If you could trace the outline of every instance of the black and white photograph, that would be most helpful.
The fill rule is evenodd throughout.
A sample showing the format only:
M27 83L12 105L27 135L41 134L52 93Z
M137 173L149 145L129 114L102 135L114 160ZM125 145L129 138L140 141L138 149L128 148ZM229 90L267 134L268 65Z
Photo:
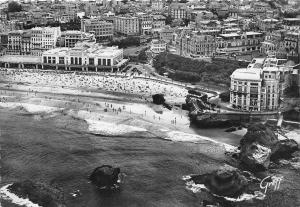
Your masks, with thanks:
M300 0L0 0L0 207L300 207Z

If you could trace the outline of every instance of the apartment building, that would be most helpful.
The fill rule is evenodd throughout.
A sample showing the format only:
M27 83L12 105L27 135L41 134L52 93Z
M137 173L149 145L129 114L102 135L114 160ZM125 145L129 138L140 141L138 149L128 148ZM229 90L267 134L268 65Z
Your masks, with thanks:
M284 44L287 56L287 58L297 61L300 61L300 31L288 31L285 35L284 40Z
M125 15L121 16L115 16L114 19L114 26L115 32L124 35L137 35L140 33L140 29L139 18L135 16L128 15Z
M152 31L153 17L153 16L148 14L142 13L137 13L138 19L139 17L139 22L140 34L143 35L150 35Z
M174 19L187 19L187 11L188 9L185 3L172 3L169 7L169 15Z
M12 55L19 55L21 54L22 36L24 32L23 30L15 30L17 31L12 31L8 33L8 37L7 52L5 53Z
M160 53L165 52L167 48L167 43L165 41L156 39L154 39L151 41L151 45L150 50L154 55L156 55Z
M44 51L52 49L56 47L56 44L59 36L60 37L61 36L61 32L60 27L36 27L31 29L31 55L40 56L41 56Z
M79 31L73 30L69 30L71 31L66 31L62 32L60 39L60 46L63 47L75 47L75 44L80 41L87 41L96 42L96 39L94 34Z
M300 18L284 18L282 22L283 28L286 30L294 31L296 30L300 30Z
M189 32L185 34L180 36L176 41L176 49L178 54L183 56L196 58L203 57L212 57L215 55L216 49L216 42L214 36L208 35L202 35L196 32Z
M81 22L81 31L83 32L90 33L94 34L96 39L99 41L103 40L107 40L112 39L114 31L114 27L113 23L103 20L96 18L92 18L90 19L82 19Z
M218 39L217 48L217 53L229 55L232 54L240 54L249 53L257 51L260 51L261 42L263 41L263 37L264 37L263 33L257 32L246 32L242 33L236 33L220 34Z
M152 9L155 10L159 10L157 11L163 10L165 2L164 0L152 0L151 3Z

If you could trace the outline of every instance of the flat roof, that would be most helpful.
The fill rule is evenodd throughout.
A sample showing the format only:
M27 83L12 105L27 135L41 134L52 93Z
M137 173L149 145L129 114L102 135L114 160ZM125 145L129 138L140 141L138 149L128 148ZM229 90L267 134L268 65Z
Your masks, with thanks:
M15 63L25 63L40 64L42 59L42 57L40 56L33 56L23 55L25 56L21 55L5 55L0 57L0 62Z
M237 69L232 73L231 78L234 79L245 80L249 80L260 81L261 79L261 69L253 68L254 69L241 68L239 69Z

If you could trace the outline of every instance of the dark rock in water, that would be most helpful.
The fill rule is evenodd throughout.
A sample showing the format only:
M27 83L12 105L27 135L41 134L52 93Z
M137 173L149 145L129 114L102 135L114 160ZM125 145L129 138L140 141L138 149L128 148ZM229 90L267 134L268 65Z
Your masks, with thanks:
M240 142L241 146L242 146L249 143L257 142L262 145L267 146L273 146L278 140L277 136L276 135L271 129L260 123L256 124L253 124L248 127L248 130L244 137L242 138Z
M228 166L224 166L224 167L211 173L202 175L192 176L191 180L195 182L197 184L204 184L210 191L212 193L219 196L223 196L236 198L245 192L245 190L248 184L248 180L247 179L238 169Z
M89 178L93 184L102 189L106 189L108 190L113 189L118 187L118 181L120 172L120 168L113 168L112 166L108 165L103 165L101 166L96 168L89 177Z
M293 140L278 140L276 135L272 129L262 124L253 124L248 127L248 131L245 135L240 142L240 154L239 158L242 166L246 168L251 171L256 172L267 170L270 164L270 160L275 161L279 159L287 159L292 157L292 153L298 150L298 144Z
M272 151L271 160L274 161L275 161L279 159L289 159L291 158L293 153L299 150L298 145L296 141L292 139L287 139L285 140L281 140L279 141L273 146Z
M25 180L27 181L17 182L8 187L8 190L12 193L13 193L19 197L26 199L27 198L32 202L39 205L39 206L48 207L65 207L64 202L64 195L62 191L61 190L43 183L35 183L29 180Z
M225 132L233 132L237 130L235 127L231 127L227 129L226 128Z
M165 99L163 94L154 94L156 95L152 95L154 105L155 104L160 105L165 103Z
M241 164L251 171L263 171L267 169L270 163L271 149L276 143L278 141L277 137L273 131L262 124L254 124L249 126L247 132L241 140L240 143L241 150L240 151L240 158Z

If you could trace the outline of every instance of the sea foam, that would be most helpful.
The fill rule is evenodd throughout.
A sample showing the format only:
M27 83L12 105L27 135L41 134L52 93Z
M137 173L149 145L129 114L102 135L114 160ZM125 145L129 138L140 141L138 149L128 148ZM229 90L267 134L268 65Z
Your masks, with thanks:
M112 136L116 136L121 135L128 133L135 132L143 132L147 131L146 129L138 127L122 124L108 123L108 122L92 120L90 119L86 119L87 122L89 126L89 131L94 133L97 134Z
M226 151L229 152L233 152L237 150L237 147L225 143L219 142L217 141L208 137L198 135L194 134L191 134L179 131L170 131L166 133L168 135L164 138L166 139L179 142L192 142L194 143L201 142L201 140L204 140L224 146Z
M7 102L0 102L0 107L9 108L13 109L14 108L18 107L22 107L27 111L30 113L43 113L41 112L50 113L59 110L60 110L60 108L47 106L33 104L25 103Z
M2 199L10 200L13 203L21 206L32 207L42 207L32 202L28 199L21 198L16 195L8 190L8 187L12 185L13 184L9 184L7 185L6 185L1 188L0 189L0 194Z

